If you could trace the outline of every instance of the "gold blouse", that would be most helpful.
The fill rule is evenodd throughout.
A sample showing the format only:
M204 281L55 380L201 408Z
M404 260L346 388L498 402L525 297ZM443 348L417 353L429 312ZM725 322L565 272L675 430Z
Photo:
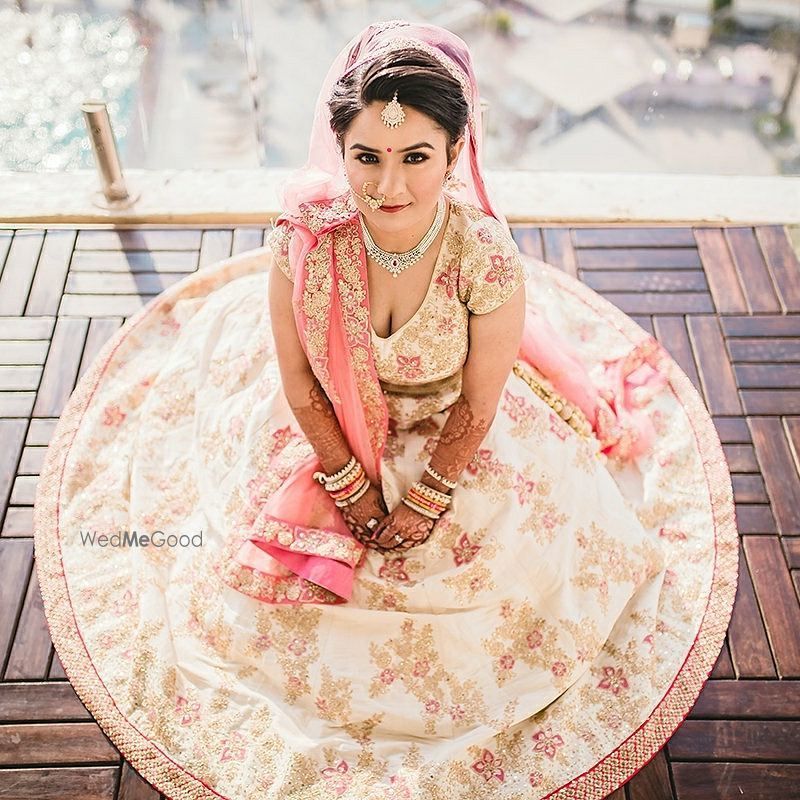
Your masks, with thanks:
M429 287L421 305L412 318L387 337L380 337L370 325L375 364L391 417L398 428L407 428L422 419L450 406L460 395L462 371L469 349L468 323L470 314L485 314L502 305L525 281L525 273L516 244L501 222L473 206L451 198L451 208L442 243L434 267ZM292 280L287 248L292 231L286 226L278 226L268 236L278 268Z

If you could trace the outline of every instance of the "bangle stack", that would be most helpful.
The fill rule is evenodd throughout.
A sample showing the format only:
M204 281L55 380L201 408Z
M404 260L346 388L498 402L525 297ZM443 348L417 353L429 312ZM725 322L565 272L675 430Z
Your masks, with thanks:
M331 495L337 507L345 507L353 504L365 494L369 487L370 483L362 466L352 455L347 464L337 472L330 475L320 472L315 472L313 476Z
M411 509L431 519L438 519L447 508L452 498L448 495L418 481L412 484L402 502Z
M424 470L437 481L446 487L452 490L456 488L457 484L456 481L449 480L433 469L429 463Z

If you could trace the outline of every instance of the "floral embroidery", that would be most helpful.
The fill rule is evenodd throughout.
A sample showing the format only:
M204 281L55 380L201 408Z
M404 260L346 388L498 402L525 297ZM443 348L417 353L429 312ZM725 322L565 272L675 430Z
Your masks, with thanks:
M564 741L560 735L552 733L551 727L548 726L545 730L540 729L531 736L535 744L533 749L537 752L542 752L547 758L551 759L555 758L557 749L564 745Z
M480 549L479 545L470 542L468 535L465 531L456 545L452 548L454 563L458 566L471 562Z
M397 364L399 372L404 378L413 379L421 377L423 374L420 364L421 360L421 356L407 356L397 353Z
M629 687L628 682L623 673L621 668L616 669L610 666L603 667L604 678L597 684L598 688L609 690L616 696L620 691Z
M502 287L514 280L513 256L503 256L495 254L490 256L491 267L484 277L484 280L488 283L492 283L496 282Z
M473 770L482 776L487 783L495 779L500 782L504 781L505 775L502 768L503 760L496 757L489 749L484 749L481 755L481 758L474 762L471 766Z
M460 268L458 260L454 258L448 262L448 263L436 278L434 283L442 287L449 298L454 298L456 295Z

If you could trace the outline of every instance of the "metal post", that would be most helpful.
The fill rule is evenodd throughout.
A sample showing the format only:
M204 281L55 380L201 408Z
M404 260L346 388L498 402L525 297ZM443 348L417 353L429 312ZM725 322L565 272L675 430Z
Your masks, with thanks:
M117 146L108 113L106 103L99 101L88 101L81 105L95 158L96 165L101 179L102 192L95 193L95 205L109 209L122 209L131 207L139 198L138 194L132 195L128 192L118 154Z

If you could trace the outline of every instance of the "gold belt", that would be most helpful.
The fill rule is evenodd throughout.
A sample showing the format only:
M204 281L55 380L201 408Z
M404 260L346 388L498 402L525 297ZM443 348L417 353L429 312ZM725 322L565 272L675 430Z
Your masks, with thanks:
M460 378L460 372L439 380L421 384L397 384L381 380L380 383L383 391L388 393L412 396L418 396L438 393L446 389L457 386Z
M539 372L523 361L517 360L513 366L513 372L530 386L533 391L541 398L579 434L585 438L590 438L592 434L592 427L582 410L559 394L554 389L548 380L543 377L536 377L534 373Z

